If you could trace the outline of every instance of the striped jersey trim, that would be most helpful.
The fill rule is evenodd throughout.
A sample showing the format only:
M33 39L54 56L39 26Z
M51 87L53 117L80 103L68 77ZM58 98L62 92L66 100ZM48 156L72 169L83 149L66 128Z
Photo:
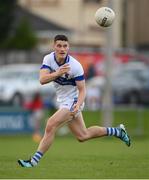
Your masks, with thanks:
M76 86L75 79L67 79L63 77L60 77L55 80L53 81L61 85L71 85Z
M75 81L80 81L85 79L84 75L79 76L75 77Z

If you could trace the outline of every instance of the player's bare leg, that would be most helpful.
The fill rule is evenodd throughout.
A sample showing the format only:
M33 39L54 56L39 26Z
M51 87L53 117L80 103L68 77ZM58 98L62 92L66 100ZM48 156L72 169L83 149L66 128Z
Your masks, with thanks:
M52 143L54 139L55 135L55 134L57 130L63 123L67 122L70 117L70 111L67 109L61 109L59 110L48 120L45 131L44 135L41 141L37 150L38 151L42 152L43 154L48 150Z
M91 126L93 127L86 128L86 126L83 119L82 114L81 112L77 117L68 123L68 126L69 128L79 141L82 142L89 139L105 136L107 135L107 131L105 127L95 126Z
M31 167L37 165L39 161L43 155L50 147L54 139L55 135L56 132L59 127L65 123L70 119L70 111L67 109L64 108L59 110L52 116L51 116L47 122L44 135L38 147L37 151L31 159L26 161L20 159L18 162L21 166L26 167Z
M108 127L110 128L97 126L92 126L88 128L86 128L83 118L82 113L80 113L77 117L68 124L69 128L79 141L83 142L84 141L94 138L96 138L104 136L112 136L112 135L119 138L124 142L125 142L127 146L130 146L130 139L125 129L124 125L121 124L120 127Z

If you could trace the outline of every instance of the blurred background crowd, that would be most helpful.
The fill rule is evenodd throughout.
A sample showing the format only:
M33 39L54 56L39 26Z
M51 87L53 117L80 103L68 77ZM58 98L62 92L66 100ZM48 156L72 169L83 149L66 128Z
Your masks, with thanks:
M148 108L149 102L149 23L148 19L149 13L148 8L149 4L149 0L110 0L110 4L108 0L6 0L0 2L0 110L0 131L2 132L9 128L11 130L23 127L24 120L19 120L20 113L18 119L18 127L10 126L11 119L9 115L13 115L12 120L17 118L12 111L24 113L33 112L36 119L43 119L41 110L51 109L55 109L57 106L55 102L55 91L52 84L41 86L38 79L39 75L39 70L43 56L52 50L52 43L53 37L57 34L66 34L69 38L71 46L70 53L80 61L84 68L85 72L87 90L86 105L86 110L97 111L102 109L105 90L107 81L106 63L107 41L108 43L107 29L99 28L94 19L94 14L99 7L106 6L111 6L114 10L116 14L116 18L114 23L111 28L112 48L111 46L112 53L110 71L111 102L113 107L123 107ZM38 132L39 126L39 122L34 127ZM6 125L6 118L8 122Z

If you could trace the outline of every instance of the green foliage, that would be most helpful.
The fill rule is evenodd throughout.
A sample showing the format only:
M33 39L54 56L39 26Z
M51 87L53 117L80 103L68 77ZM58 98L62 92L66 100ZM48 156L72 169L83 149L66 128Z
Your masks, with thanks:
M16 30L13 35L10 36L12 25L14 21L14 11L16 6L16 0L6 0L2 1L2 0L0 2L0 42L0 48L5 49L22 49L26 50L31 49L35 47L37 43L37 39L35 34L33 31L31 26L25 16L17 27Z
M4 42L7 38L11 29L11 26L13 22L14 17L13 15L16 2L16 0L1 0L0 3L0 43L1 41L0 46L1 48Z
M22 20L20 24L19 24L17 28L14 36L10 39L8 41L6 46L9 48L14 49L23 49L27 50L31 49L35 47L37 43L37 38L35 34L32 29L31 25L30 24L26 18L22 18Z

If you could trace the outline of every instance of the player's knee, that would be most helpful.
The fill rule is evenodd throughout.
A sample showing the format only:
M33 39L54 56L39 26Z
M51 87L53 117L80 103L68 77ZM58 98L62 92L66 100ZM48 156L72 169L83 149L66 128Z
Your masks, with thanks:
M56 123L50 122L48 122L46 127L45 132L46 134L50 134L56 131L57 126Z
M48 134L46 135L53 133L54 131L54 127L50 125L47 125L47 126L45 130L45 134Z
M77 140L80 142L85 142L88 138L87 134L84 134L79 136L78 135Z
M86 140L85 139L81 138L77 138L77 140L81 143L82 143Z

